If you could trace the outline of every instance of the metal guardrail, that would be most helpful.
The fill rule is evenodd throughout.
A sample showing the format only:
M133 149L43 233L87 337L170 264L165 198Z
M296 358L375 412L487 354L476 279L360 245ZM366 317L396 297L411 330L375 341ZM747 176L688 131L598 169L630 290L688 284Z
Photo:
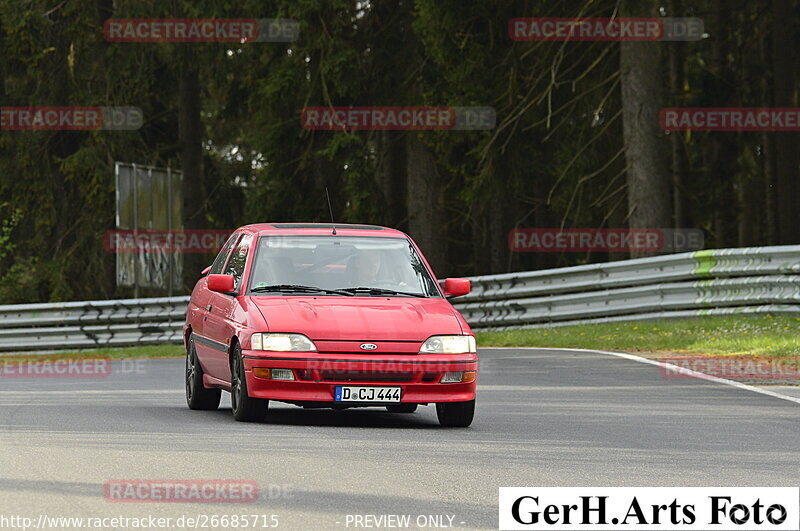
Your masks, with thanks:
M20 351L36 351L41 352L61 350L171 343L180 343L182 339L182 329L189 297L181 297L45 303L0 306L0 353Z
M770 304L800 304L800 283L797 278L785 276L770 277L749 277L691 282L668 283L540 297L471 303L457 306L459 310L474 328L506 326L519 326L539 323L599 319L610 321L612 317L660 312L663 317L667 311L693 309L699 311L703 309Z
M800 246L765 247L709 250L604 263L545 270L472 277L472 293L458 299L458 304L476 301L522 298L528 296L542 295L639 285L643 285L695 279L800 273Z
M712 250L548 270L473 277L473 292L456 300L455 305L475 330L569 325L575 324L730 314L800 314L800 246L768 247ZM180 343L188 297L161 298L12 305L0 306L0 353L20 351L50 351L150 344Z
M456 306L474 329L555 326L573 324L738 313L796 313L800 304L800 245L710 250L549 270L474 277L472 293L458 299Z

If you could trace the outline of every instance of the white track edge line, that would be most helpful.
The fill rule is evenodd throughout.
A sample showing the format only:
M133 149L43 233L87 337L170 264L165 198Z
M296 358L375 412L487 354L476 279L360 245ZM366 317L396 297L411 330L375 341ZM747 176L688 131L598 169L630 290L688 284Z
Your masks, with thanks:
M498 349L535 350L555 350L581 352L596 353L614 356L642 363L654 365L699 379L727 385L741 389L784 400L800 404L800 398L798 398L735 381L706 374L669 363L653 360L631 354L618 352L590 349L568 348L528 347L483 347L484 350Z

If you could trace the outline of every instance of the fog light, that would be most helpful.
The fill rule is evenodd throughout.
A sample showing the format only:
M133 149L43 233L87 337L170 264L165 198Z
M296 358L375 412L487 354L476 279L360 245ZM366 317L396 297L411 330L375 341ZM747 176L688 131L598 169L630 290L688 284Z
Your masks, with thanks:
M271 378L274 380L290 380L288 381L294 380L294 376L292 370L288 369L271 369Z
M463 374L461 381L463 383L470 383L476 380L476 375L477 375L476 371L465 371Z
M441 378L441 383L461 383L464 372L460 371L456 371L454 372L446 372L442 379Z
M253 368L253 372L254 376L264 379L282 380L289 381L294 381L294 376L292 370L288 369Z

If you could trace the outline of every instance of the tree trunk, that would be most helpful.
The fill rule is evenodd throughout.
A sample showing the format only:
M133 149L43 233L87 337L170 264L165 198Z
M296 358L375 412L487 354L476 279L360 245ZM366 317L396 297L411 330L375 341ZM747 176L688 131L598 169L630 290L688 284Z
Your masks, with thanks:
M737 203L740 211L738 233L738 246L743 247L758 246L762 241L760 227L761 223L760 216L763 211L759 208L762 204L759 201L759 180L757 175L743 175L737 185Z
M765 207L766 237L766 242L769 246L778 244L777 202L775 182L774 147L774 134L769 132L761 132L762 156L762 167L764 187L763 194Z
M103 253L103 263L102 267L105 275L103 286L108 288L106 298L111 298L117 289L116 284L116 257L111 253ZM97 11L98 21L98 27L103 27L105 21L114 16L114 4L113 0L95 0L95 6ZM114 67L109 65L109 59L105 52L109 45L104 39L96 44L99 56L98 61L100 61L104 68L109 69ZM109 216L106 229L110 230L115 228L115 219ZM107 155L108 159L109 167L113 168L114 161L110 149ZM114 201L111 196L110 204L114 205Z
M446 263L447 254L441 188L441 180L436 167L433 155L416 134L411 133L406 137L406 147L409 233L417 243L438 276L448 273L442 269Z
M381 222L392 227L405 229L406 215L405 203L406 187L405 172L406 168L405 133L397 131L378 131L379 145L378 150L380 157L377 166L377 181L381 193L382 213Z
M793 132L780 132L774 134L775 159L775 179L777 198L777 218L779 242L783 244L795 244L800 242L800 187L797 156L799 140L798 134ZM772 9L774 18L772 31L774 86L774 107L795 107L794 98L795 57L791 50L795 48L792 37L792 27L789 23L792 19L793 3L785 0L773 0Z
M658 42L621 42L620 50L621 89L622 93L624 150L627 170L628 222L630 228L672 228L671 178L667 169L666 142L659 123L659 113L663 105L663 88L665 84L661 63L660 50L664 43ZM632 16L658 16L659 3L653 0L647 0L636 4L639 9ZM642 253L632 253L633 257Z
M180 75L179 84L179 119L178 128L181 153L181 163L183 175L182 192L183 196L182 219L184 229L197 229L206 228L206 205L202 174L202 142L200 96L200 90L197 69L187 65ZM208 258L201 254L188 253L183 258L183 277L184 289L191 290L199 277L201 271L207 264Z
M511 225L510 216L513 205L513 198L501 190L494 190L487 205L488 228L488 246L484 249L488 250L490 273L495 274L508 272L510 267L510 252L508 248L508 233Z
M712 187L712 202L713 222L716 247L732 247L738 244L738 220L737 209L732 206L736 204L735 184L739 179L742 171L737 166L738 149L736 143L738 132L712 132L709 137L707 160L708 181ZM732 45L728 34L731 23L730 8L720 0L715 0L713 4L712 23L712 32L720 36L713 41L710 62L711 79L707 91L714 99L706 105L714 107L736 107L738 103L735 92L736 83L728 60Z
M682 132L674 131L670 136L672 168L672 188L674 224L676 228L686 228L691 226L690 212L685 192L688 170L688 162L684 145L684 136ZM682 107L684 103L685 63L685 42L678 41L667 44L669 53L669 82L672 101ZM681 0L670 0L668 15L672 17L682 12Z

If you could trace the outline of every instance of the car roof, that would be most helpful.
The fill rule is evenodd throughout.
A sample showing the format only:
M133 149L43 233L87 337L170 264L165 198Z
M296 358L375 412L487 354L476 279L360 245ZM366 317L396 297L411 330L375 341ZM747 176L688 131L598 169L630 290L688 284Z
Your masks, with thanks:
M361 224L303 223L281 222L277 223L262 223L246 225L238 229L256 233L261 236L332 235L333 228L335 227L337 235L348 236L402 237L407 238L406 234L398 230L380 226Z

